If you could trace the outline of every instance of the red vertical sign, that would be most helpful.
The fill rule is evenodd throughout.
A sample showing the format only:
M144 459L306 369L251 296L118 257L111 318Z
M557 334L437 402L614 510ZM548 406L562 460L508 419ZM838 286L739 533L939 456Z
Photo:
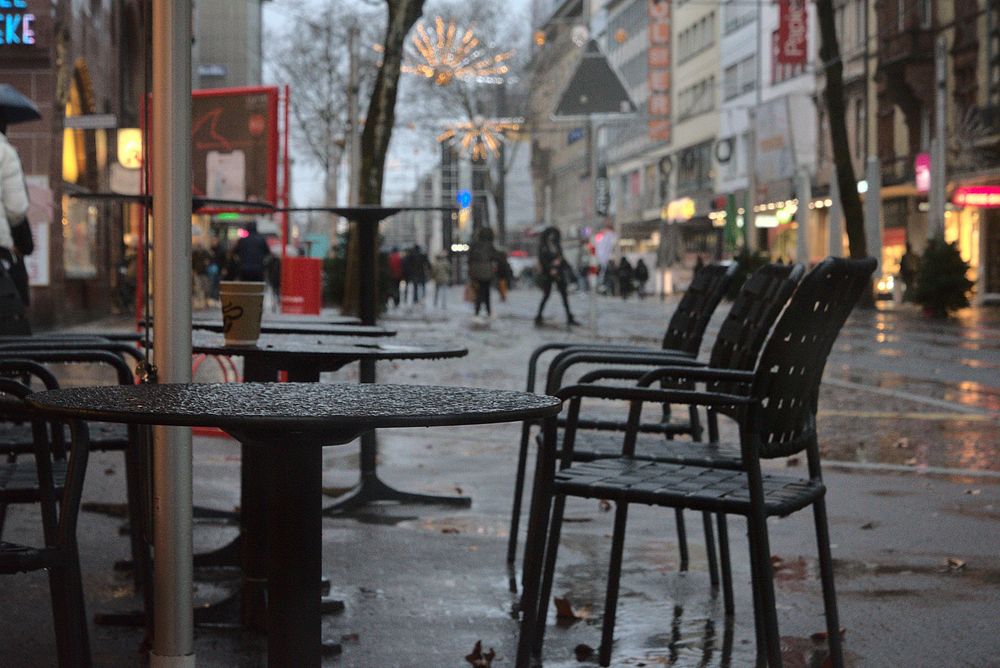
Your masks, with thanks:
M658 141L669 142L671 137L670 62L671 11L670 0L647 0L648 24L648 39L647 62L648 68L647 81L649 92L647 103L648 129L649 138Z
M805 0L779 0L779 24L777 62L788 65L805 65L807 60L807 34L808 30L807 7Z

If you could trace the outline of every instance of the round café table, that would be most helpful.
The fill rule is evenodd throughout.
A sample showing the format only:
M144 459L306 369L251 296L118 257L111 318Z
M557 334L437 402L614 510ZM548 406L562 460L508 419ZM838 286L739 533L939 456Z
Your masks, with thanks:
M469 353L465 347L450 345L405 345L367 340L349 340L316 336L262 335L255 346L227 346L221 334L195 330L192 334L192 351L199 354L239 356L244 360L244 381L250 382L275 383L283 370L291 382L318 383L322 372L335 371L350 363L398 360L435 360L463 357ZM266 483L269 458L264 450L251 441L241 441L239 536L235 540L213 551L195 555L194 563L197 568L239 566L241 573L241 582L237 592L216 604L196 609L195 622L199 625L230 627L235 625L254 630L264 631L267 604L264 524L268 497ZM375 459L362 457L361 476L363 481L375 477ZM103 618L114 623L132 623L136 616L130 614ZM329 611L337 611L343 605L336 601L326 601ZM468 505L466 497L454 497L457 503Z
M246 383L238 384L179 384L85 387L35 393L28 398L30 406L52 417L156 425L220 428L263 455L267 494L272 501L254 512L266 512L266 539L261 543L266 553L268 661L269 667L320 667L321 659L322 446L346 444L367 431L380 428L451 426L512 422L549 417L559 412L560 400L546 395L473 388L405 385L290 383Z

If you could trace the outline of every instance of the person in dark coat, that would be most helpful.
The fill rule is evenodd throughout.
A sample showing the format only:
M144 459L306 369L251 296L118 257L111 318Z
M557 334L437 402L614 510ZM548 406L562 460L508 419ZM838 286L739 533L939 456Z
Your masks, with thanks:
M646 292L646 284L649 278L649 273L648 268L643 259L644 258L639 258L635 267L634 274L638 297L642 300L645 296Z
M613 259L609 259L604 268L602 280L604 286L605 294L609 296L615 296L617 292L616 288L618 280L617 268Z
M257 230L257 225L254 221L245 226L246 236L239 239L235 245L233 253L238 269L238 281L265 281L265 268L271 257L270 249L265 239Z
M429 260L427 256L419 245L415 245L407 251L403 261L403 275L407 285L406 289L413 304L418 304L425 293L425 286L431 269Z
M580 325L572 315L568 301L565 262L561 247L561 235L557 228L548 227L541 234L539 254L539 262L541 266L541 284L543 295L535 320L536 327L543 324L543 311L554 284L560 294L565 309L568 325Z
M633 276L633 267L626 257L623 256L618 266L619 289L623 300L627 300L632 290Z
M485 307L486 315L492 316L490 293L492 283L494 279L501 256L500 251L493 245L494 237L493 231L487 227L483 227L476 234L475 238L470 245L468 253L468 269L470 281L472 281L475 292L475 315L479 315L481 307Z

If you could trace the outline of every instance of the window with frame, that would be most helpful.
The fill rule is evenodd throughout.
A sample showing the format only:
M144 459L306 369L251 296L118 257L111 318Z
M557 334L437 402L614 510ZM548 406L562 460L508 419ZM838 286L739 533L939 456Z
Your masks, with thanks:
M932 26L933 15L932 17L932 5L931 0L919 0L919 15L920 27L923 29L930 29Z
M723 75L724 99L729 100L739 95L739 89L738 66L736 63L725 68Z
M727 0L722 4L723 25L723 29L726 34L730 33L756 20L756 8L755 3L742 0Z
M710 76L678 92L678 106L677 115L679 121L710 111L715 107L714 97L715 77Z
M715 141L708 141L680 151L679 156L678 178L677 185L679 194L697 191L711 190L713 186L712 157L712 149Z
M689 59L714 45L715 39L715 13L712 12L679 33L678 38L678 63Z

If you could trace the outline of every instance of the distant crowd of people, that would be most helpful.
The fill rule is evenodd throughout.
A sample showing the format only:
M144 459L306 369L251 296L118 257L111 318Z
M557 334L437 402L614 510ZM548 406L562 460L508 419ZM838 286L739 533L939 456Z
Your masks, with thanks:
M446 308L447 287L451 281L451 266L446 253L439 253L432 262L420 245L414 245L404 252L393 246L387 255L389 286L387 299L395 308L403 304L419 304L426 301L426 285L429 280L433 280L435 286L432 302L435 307Z

